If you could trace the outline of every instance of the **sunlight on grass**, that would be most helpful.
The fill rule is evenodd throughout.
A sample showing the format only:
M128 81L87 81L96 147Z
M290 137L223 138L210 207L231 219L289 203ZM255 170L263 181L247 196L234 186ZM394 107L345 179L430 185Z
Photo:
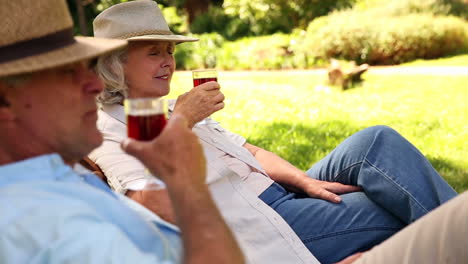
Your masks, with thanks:
M425 154L433 165L449 182L457 191L468 190L468 97L468 76L439 76L421 75L417 76L364 74L365 82L359 87L343 92L335 88L324 87L326 77L306 71L276 71L274 72L219 72L219 81L226 96L226 108L212 116L225 127L246 137L248 141L278 154L304 170L323 157L348 136L366 127L374 125L387 125L397 130ZM169 97L174 98L192 87L191 72L177 72L172 83L173 89Z
M408 66L468 66L468 54L464 54L466 55L461 55L444 58L437 59L431 60L415 60L415 61L403 64L401 65Z

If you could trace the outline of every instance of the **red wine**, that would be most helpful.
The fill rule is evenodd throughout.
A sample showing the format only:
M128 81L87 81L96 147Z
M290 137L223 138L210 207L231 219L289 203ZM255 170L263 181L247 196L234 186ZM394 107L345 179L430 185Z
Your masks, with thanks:
M127 115L128 132L128 136L135 139L140 140L148 141L153 139L159 135L163 129L166 124L166 119L164 113L157 114L141 115L134 116L136 115Z
M217 81L217 78L215 77L211 77L213 78L205 78L193 79L194 87L195 87L204 83L211 81Z

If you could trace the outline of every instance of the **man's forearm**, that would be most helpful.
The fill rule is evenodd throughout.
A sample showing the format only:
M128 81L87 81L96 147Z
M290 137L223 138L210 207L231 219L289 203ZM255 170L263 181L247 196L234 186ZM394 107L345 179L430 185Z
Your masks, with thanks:
M177 224L181 229L184 242L184 263L244 263L243 256L241 251L236 242L232 233L225 223L210 195L206 185L192 186L188 187L181 184L173 183L175 184L168 184L169 195L173 203Z

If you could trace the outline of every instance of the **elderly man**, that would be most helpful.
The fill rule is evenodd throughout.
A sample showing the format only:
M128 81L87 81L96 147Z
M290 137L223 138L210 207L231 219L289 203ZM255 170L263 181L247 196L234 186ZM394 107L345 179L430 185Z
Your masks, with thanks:
M243 257L231 233L223 221L212 200L205 184L205 162L200 145L196 137L188 128L184 118L178 117L171 121L157 140L147 143L131 141L124 144L124 149L148 165L148 169L165 179L175 209L177 224L182 232L182 242L178 229L162 220L139 205L113 192L92 174L78 175L70 166L102 143L102 137L96 127L97 113L95 96L102 91L102 85L97 76L91 69L93 59L102 54L126 46L126 41L73 37L73 25L64 0L50 0L34 1L24 0L6 1L2 0L0 14L1 25L0 58L0 208L2 214L0 225L0 263L180 263L182 259L186 263L243 263Z

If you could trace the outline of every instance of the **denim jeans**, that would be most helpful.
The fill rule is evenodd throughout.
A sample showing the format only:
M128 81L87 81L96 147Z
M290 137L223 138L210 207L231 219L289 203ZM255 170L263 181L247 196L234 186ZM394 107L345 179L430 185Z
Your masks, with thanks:
M319 180L340 182L344 184L361 186L364 191L341 195L342 203L335 204L319 199L311 198L303 194L291 193L275 182L258 197L276 210L290 225L310 251L323 263L331 263L340 260L353 253L368 250L436 207L454 197L456 193L441 177L422 154L409 142L391 128L384 126L374 126L356 133L341 143L337 148L306 172L309 176Z

